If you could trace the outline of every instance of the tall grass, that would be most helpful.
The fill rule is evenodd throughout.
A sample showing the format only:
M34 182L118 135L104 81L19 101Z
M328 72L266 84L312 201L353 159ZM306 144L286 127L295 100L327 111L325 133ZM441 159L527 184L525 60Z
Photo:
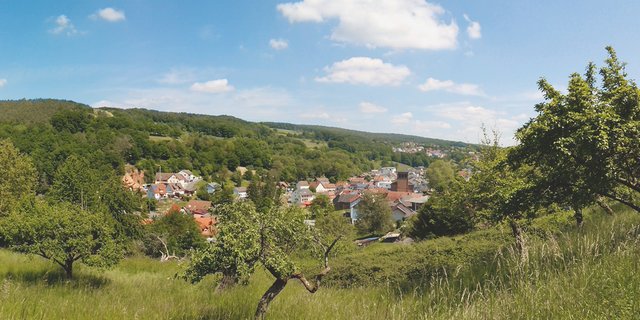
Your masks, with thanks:
M588 214L585 226L580 230L568 226L570 217L556 217L538 221L531 226L527 260L523 260L509 245L493 249L490 258L472 263L465 263L416 279L414 284L394 281L382 281L374 285L347 288L323 287L315 294L309 294L298 283L292 282L274 302L267 316L272 319L563 319L640 319L640 216L620 210L615 216L606 216L595 211ZM214 293L215 279L208 278L195 286L173 277L183 267L176 263L162 263L144 258L131 258L124 261L116 269L103 272L80 267L74 280L66 281L61 271L47 261L0 250L0 319L246 319L252 317L258 299L273 280L266 272L258 271L248 286L240 286L223 293ZM383 258L392 256L387 246L370 252L384 252ZM466 243L464 238L439 240ZM426 251L424 259L434 252ZM433 259L444 259L441 254Z

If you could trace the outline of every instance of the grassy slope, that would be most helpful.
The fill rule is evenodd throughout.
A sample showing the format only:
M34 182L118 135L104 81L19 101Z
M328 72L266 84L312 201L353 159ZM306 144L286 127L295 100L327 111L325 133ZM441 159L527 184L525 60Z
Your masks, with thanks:
M342 289L325 287L312 296L296 283L291 283L272 305L269 315L272 319L494 319L598 318L631 319L640 314L640 245L640 216L623 212L613 217L606 217L600 214L589 214L584 230L559 232L545 241L530 239L529 260L524 262L507 249L500 251L484 269L482 262L475 268L461 268L444 276L436 276L410 290L383 282L374 287ZM270 284L270 277L260 270L248 287L239 287L222 294L213 293L213 278L194 286L172 278L180 266L175 263L162 263L140 258L128 259L115 269L104 273L79 267L76 280L69 282L61 281L58 268L40 259L0 251L0 319L108 319L121 318L134 319L241 319L250 317L261 294ZM371 248L372 255L387 252L388 248ZM415 246L426 250L430 246L425 243ZM468 284L469 279L477 279L474 287Z

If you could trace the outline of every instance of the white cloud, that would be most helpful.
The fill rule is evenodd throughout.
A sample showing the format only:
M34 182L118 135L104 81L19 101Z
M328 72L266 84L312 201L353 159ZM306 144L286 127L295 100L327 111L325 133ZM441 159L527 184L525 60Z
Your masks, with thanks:
M300 114L300 118L307 119L329 119L331 118L329 114L326 112L310 112L308 113L304 113Z
M54 34L65 34L69 36L74 35L79 33L69 18L65 15L61 15L57 17L56 17L54 21L54 27L48 31L51 33Z
M278 11L292 23L303 22L311 22L320 23L335 19L339 22L332 32L331 39L338 42L349 43L371 47L382 47L396 49L424 49L431 50L452 49L457 46L458 25L453 21L447 23L440 18L447 12L441 6L421 0L305 0L297 2L284 3L277 6Z
M5 79L0 79L0 88L4 87L7 83L7 80Z
M362 113L372 114L373 113L384 113L388 111L389 110L385 108L369 102L363 102L359 104L359 108Z
M485 94L478 85L474 84L464 83L458 84L450 80L440 80L432 78L428 78L426 82L418 87L422 91L426 92L433 91L444 91L456 94L462 95L481 96L485 96Z
M276 50L284 50L284 49L288 48L288 44L287 40L281 39L270 39L269 44L271 47L272 48Z
M123 21L126 19L124 11L108 7L108 8L101 9L96 12L96 13L89 16L93 19L99 19L110 22L116 22Z
M195 69L189 68L172 68L170 71L162 75L157 81L158 82L164 84L170 84L170 85L187 83L192 82L196 79Z
M410 112L406 112L399 115L394 116L391 120L391 123L394 124L405 124L409 123L412 119L413 118L413 114Z
M208 81L203 83L199 82L194 83L191 87L192 91L208 93L220 93L232 91L234 90L234 87L229 85L227 79L219 79L215 80Z
M316 78L316 81L328 83L343 83L358 84L374 86L392 85L392 86L401 84L403 80L412 73L406 66L396 66L386 63L379 59L374 59L366 57L354 57L349 59L337 62L330 66L323 68L327 74L325 77Z
M293 99L289 93L282 89L267 87L261 87L249 89L239 90L233 99L240 105L251 107L260 107L265 106L278 107L289 106L293 104Z
M468 15L464 14L464 18L469 24L466 30L469 37L469 38L474 39L480 39L482 36L481 31L481 27L480 23L476 21L472 21L468 16Z
M504 112L488 109L481 106L473 105L467 102L458 102L460 103L442 104L428 107L426 111L444 119L455 121L455 136L460 139L475 143L480 142L481 134L481 127L484 126L490 129L497 129L502 135L502 143L514 144L513 134L518 127L529 118L525 114L509 115Z

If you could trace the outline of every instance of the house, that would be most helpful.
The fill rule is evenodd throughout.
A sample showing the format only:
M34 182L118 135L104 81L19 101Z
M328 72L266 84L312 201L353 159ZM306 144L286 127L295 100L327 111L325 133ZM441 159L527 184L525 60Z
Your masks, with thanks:
M356 221L358 216L357 207L361 200L361 195L358 193L344 193L334 199L334 206L336 210L349 210L344 214L351 219L352 223Z
M336 185L329 182L329 180L325 178L318 178L313 182L309 184L309 188L313 190L315 190L315 192L334 192L336 189Z
M309 189L309 183L306 181L299 181L296 185L296 190L305 189Z
M221 188L221 185L215 182L211 182L213 183L209 183L206 185L206 189L208 194L212 194L214 193Z
M168 197L167 190L167 186L164 184L153 184L149 186L147 193L147 197L150 199L160 200Z
M194 218L200 230L202 235L208 238L211 237L215 236L217 233L217 228L215 227L217 223L217 219L214 217L196 217L198 218Z
M393 204L391 208L392 213L392 217L394 221L403 221L411 217L417 213L413 210L407 207L402 203L400 202L396 202L398 203Z
M186 180L190 182L196 180L197 177L190 171L188 170L181 170L178 174L182 175Z
M235 187L233 190L234 195L239 199L245 199L248 197L247 188L245 187Z
M299 189L294 191L291 196L291 203L299 205L301 205L309 203L315 198L315 195L307 188L302 188L304 189Z
M394 175L396 172L396 168L394 167L382 167L379 171L381 175Z
M167 183L175 184L180 183L181 179L174 173L164 173L158 172L160 173L156 173L155 180L155 184L169 184ZM181 174L180 176L184 181L184 178Z
M189 213L191 214L204 215L208 214L210 208L211 208L212 204L210 201L192 200L191 200L184 206L184 210Z

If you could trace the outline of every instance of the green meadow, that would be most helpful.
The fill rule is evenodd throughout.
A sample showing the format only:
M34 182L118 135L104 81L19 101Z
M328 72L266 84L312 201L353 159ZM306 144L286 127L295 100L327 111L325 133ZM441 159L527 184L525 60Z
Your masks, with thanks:
M513 250L508 232L500 228L478 231L454 238L440 238L409 245L379 244L342 255L332 260L333 270L324 287L314 294L310 294L298 283L292 281L271 306L267 315L268 319L638 319L640 315L640 217L618 206L616 215L610 216L594 209L586 213L585 226L577 230L569 214L544 217L532 222L527 229L528 243L527 258L523 258ZM239 286L223 292L215 292L216 278L211 276L194 286L174 276L185 266L179 262L162 262L141 257L129 257L112 270L98 270L80 266L73 281L65 281L63 271L46 260L0 250L0 319L251 319L260 297L273 280L266 271L258 271L247 286Z

